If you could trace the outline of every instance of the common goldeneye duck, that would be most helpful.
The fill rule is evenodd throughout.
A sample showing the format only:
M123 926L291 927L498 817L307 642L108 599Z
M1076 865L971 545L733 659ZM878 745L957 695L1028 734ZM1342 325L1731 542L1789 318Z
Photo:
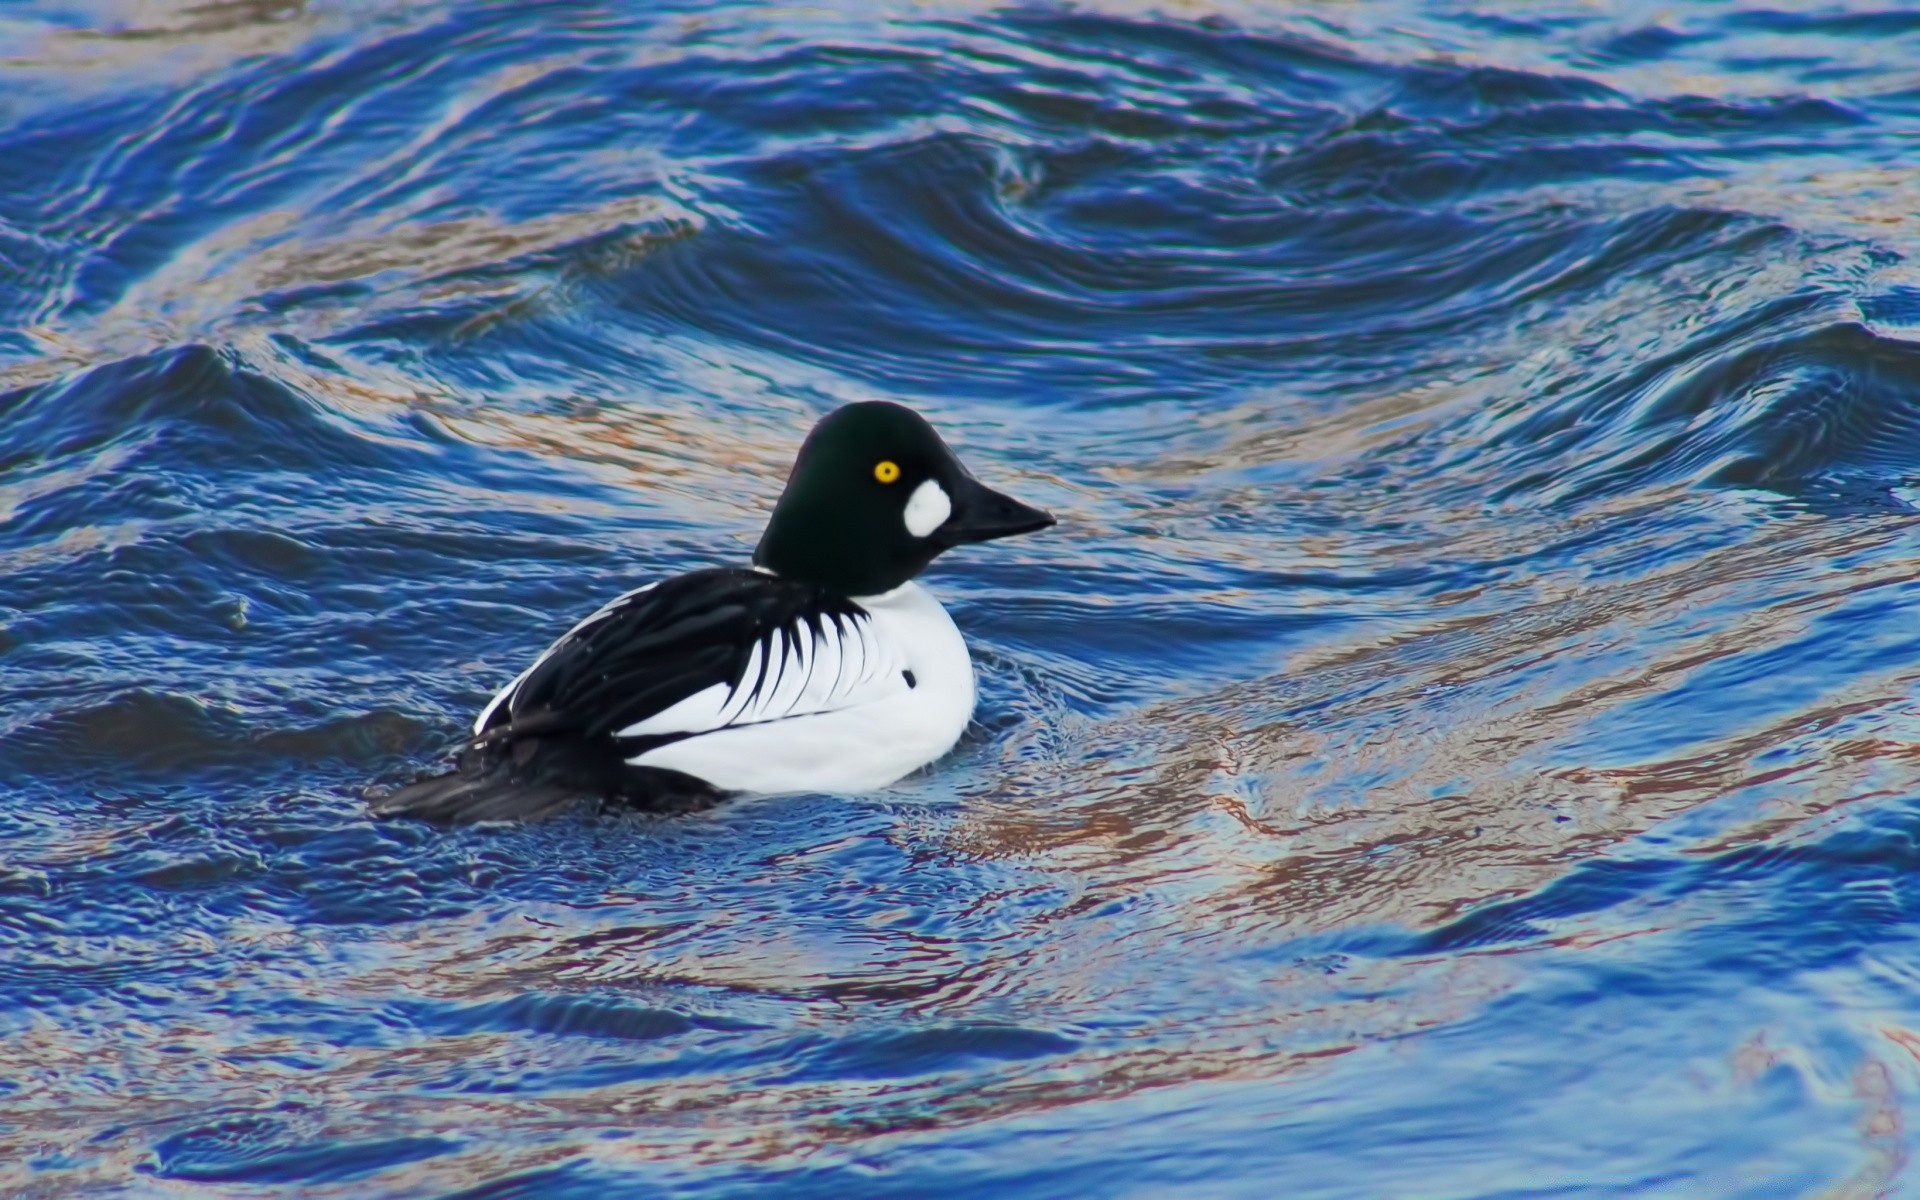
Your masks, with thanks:
M729 793L852 792L881 788L944 755L963 733L976 701L971 661L962 637L937 599L912 581L937 555L952 547L1035 531L1054 524L1052 516L978 483L924 418L897 403L867 402L844 406L821 420L806 439L748 568L706 568L666 579L619 596L569 630L485 705L452 772L406 785L372 802L376 814L458 821L536 818L591 800L624 800L643 807L677 807Z

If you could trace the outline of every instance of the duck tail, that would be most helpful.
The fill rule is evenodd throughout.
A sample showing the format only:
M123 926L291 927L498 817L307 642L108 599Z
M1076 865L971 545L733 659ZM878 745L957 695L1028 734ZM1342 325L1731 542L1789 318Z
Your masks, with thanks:
M554 769L569 758L561 749L543 744L544 739L530 738L510 743L499 741L471 743L460 752L454 770L417 780L388 791L366 793L370 811L377 818L411 818L451 824L494 821L541 820L571 812L597 810L608 792L603 781L582 779L577 772Z

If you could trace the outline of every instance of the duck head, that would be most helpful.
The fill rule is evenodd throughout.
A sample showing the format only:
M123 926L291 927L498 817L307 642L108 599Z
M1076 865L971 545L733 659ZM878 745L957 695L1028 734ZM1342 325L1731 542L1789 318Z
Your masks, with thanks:
M786 485L753 556L754 564L784 577L809 582L847 596L870 596L887 592L911 580L939 554L955 546L1036 531L1056 523L1051 515L987 487L974 478L926 420L905 406L877 400L846 405L820 420L803 442Z

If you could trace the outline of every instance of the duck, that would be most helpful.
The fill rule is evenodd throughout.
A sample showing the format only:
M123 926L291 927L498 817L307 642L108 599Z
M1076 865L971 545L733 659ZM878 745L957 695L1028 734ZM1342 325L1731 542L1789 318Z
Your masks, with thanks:
M1053 515L982 484L919 412L888 400L841 406L818 421L804 440L748 566L705 566L619 594L566 631L482 707L449 770L368 795L373 815L455 823L544 819L562 812L620 806L680 812L738 794L859 793L882 789L945 756L960 739L975 709L975 677L966 642L939 600L914 580L933 560L950 549L1039 531L1055 524Z

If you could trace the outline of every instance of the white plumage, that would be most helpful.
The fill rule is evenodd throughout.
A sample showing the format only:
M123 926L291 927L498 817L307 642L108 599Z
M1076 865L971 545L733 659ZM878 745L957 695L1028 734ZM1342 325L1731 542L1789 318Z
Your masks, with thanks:
M911 579L946 549L1035 531L1054 523L1051 515L988 488L972 476L922 417L895 403L865 402L843 407L822 420L808 436L753 555L752 568L705 567L625 593L573 626L486 704L451 771L413 781L376 801L377 813L465 821L548 816L589 800L675 810L729 793L852 792L883 787L945 755L963 734L976 696L964 639L939 604Z
M694 734L627 759L632 766L680 770L730 792L863 791L887 785L947 752L963 733L975 700L972 667L963 638L936 599L911 582L880 597L857 599L868 615L826 623L833 636L796 637L793 630L777 630L754 645L754 658L737 689L716 684L618 733L622 737L676 733Z

